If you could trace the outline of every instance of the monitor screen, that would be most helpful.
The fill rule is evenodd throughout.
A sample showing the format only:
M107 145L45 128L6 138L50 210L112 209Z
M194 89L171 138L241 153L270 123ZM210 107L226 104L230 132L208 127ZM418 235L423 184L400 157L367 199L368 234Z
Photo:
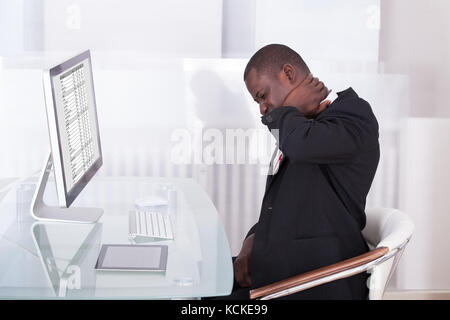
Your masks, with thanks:
M56 128L56 136L52 142L52 151L55 168L55 173L58 189L64 188L64 194L58 191L58 198L65 197L60 200L60 205L69 206L102 164L100 142L91 64L90 53L87 51L49 70L48 77L52 97L50 107L47 96L47 112L51 107L53 112L48 113L48 118L50 133L52 139L52 127Z

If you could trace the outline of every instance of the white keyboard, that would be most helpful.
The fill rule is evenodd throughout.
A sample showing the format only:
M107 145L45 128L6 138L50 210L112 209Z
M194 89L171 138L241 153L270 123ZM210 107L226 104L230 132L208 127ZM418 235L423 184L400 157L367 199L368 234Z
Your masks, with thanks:
M149 211L130 211L129 216L129 236L133 239L137 237L149 237L165 239L173 239L172 225L170 218L167 214L163 214L159 212Z

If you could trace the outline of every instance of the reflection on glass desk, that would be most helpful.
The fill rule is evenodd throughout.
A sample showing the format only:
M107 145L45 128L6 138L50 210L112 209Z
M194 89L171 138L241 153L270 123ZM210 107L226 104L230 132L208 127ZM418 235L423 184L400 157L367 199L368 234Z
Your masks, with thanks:
M229 244L216 209L202 188L193 179L165 178L95 178L74 202L74 206L95 206L104 209L104 214L97 224L85 224L41 222L32 219L29 210L37 178L30 177L0 190L0 298L50 299L55 298L82 299L155 299L192 298L227 295L232 291L233 273ZM162 272L99 271L94 268L102 244L136 244L168 244L167 270ZM155 195L166 196L168 189L177 191L165 210L173 222L174 240L133 241L128 238L128 212L135 209L134 199ZM50 180L43 198L49 204L57 205L55 186Z

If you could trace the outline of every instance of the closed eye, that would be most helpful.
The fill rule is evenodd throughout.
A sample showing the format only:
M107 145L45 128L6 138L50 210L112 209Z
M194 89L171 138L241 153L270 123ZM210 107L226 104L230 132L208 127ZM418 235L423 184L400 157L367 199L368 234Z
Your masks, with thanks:
M258 99L264 100L265 98L265 94L260 95L259 92L256 96L257 100Z

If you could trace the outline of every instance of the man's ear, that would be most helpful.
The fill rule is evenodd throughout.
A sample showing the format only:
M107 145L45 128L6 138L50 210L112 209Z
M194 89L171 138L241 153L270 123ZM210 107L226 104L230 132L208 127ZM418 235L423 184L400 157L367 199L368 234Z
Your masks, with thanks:
M296 82L296 71L294 67L292 65L288 64L284 64L282 70L283 75L284 75L291 84Z

